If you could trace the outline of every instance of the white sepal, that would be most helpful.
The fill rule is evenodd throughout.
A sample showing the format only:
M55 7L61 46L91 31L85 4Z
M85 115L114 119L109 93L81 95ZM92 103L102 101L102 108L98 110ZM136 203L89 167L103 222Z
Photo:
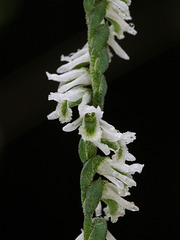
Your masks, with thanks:
M102 197L102 199L110 199L115 201L122 207L129 210L134 211L138 211L139 209L133 202L129 202L121 197L120 196L117 188L114 184L107 182L106 182L104 186Z
M48 80L52 80L58 82L67 82L71 80L75 79L79 77L83 74L87 72L88 71L84 68L80 68L82 69L75 69L65 73L58 75L60 74L51 74L47 72L46 73L46 74L48 78Z
M83 74L79 77L74 80L71 81L71 82L63 84L60 84L59 89L58 87L58 92L63 93L74 87L78 86L79 85L83 86L87 86L91 84L91 79L89 74L87 73L85 73Z

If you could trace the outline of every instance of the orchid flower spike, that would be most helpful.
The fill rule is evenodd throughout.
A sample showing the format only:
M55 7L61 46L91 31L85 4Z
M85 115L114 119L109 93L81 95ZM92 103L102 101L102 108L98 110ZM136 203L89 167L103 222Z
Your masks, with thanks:
M57 91L49 93L48 100L54 100L57 104L56 109L46 117L50 120L58 119L62 123L68 123L63 127L63 131L70 132L78 129L78 132L81 137L78 147L79 156L83 166L80 177L81 195L81 199L84 216L83 230L76 240L116 240L112 234L108 230L107 223L109 220L113 223L117 222L118 218L124 216L126 210L135 211L140 210L134 203L125 199L130 193L130 188L137 185L133 177L136 172L140 173L145 165L137 163L129 164L137 159L129 152L127 145L136 139L135 133L129 131L122 133L103 119L104 100L107 90L107 83L104 74L108 67L112 57L111 49L122 59L128 60L129 57L119 44L116 39L120 40L124 38L126 33L133 35L137 33L134 28L134 24L126 22L132 19L130 14L129 7L132 0L83 0L83 4L85 11L88 30L87 43L81 48L67 56L61 55L61 61L64 62L53 74L46 72L48 79L59 83ZM73 107L77 107L79 116L75 121L73 118Z

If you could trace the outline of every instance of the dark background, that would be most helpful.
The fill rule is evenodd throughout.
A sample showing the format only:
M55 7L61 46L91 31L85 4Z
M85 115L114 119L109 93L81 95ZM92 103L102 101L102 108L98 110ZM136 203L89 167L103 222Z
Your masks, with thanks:
M61 64L59 60L61 54L68 54L82 47L86 42L86 26L82 1L38 0L0 0L0 7L0 173L0 239L7 239L74 239L79 235L83 220L80 200L79 177L82 166L78 157L77 148L79 137L77 132L64 133L58 121L47 121L45 116L54 110L56 103L47 101L48 92L57 90L57 83L47 81L45 71L54 72ZM130 10L139 35L134 37L126 34L126 38L119 43L130 56L130 61L125 61L115 56L106 74L109 88L106 98L104 118L122 132L133 131L137 133L137 140L129 146L130 151L136 156L137 162L146 164L141 175L136 174L134 177L137 182L137 187L131 189L132 195L128 198L140 207L140 211L135 213L126 211L126 215L115 224L109 224L109 229L117 239L138 239L173 236L178 239L180 223L179 218L180 211L179 176L180 169L179 148L179 100L180 50L180 0L137 0L132 3Z

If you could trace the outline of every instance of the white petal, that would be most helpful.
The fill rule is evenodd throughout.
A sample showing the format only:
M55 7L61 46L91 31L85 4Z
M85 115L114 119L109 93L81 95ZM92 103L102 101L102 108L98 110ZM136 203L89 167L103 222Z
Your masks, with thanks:
M131 4L131 0L125 0L125 1L129 7Z
M114 39L115 38L110 37L108 41L109 46L112 47L112 48L117 55L123 59L128 60L129 60L129 57L126 53L119 45Z
M48 95L48 100L52 100L56 101L60 103L64 100L65 100L67 99L63 98L63 94L57 92L55 93L50 93L49 97Z
M80 103L78 107L79 113L81 118L83 118L85 114L84 113L85 109L87 106L87 105L91 100L91 96L89 92L87 92L83 95L82 100L82 102Z
M100 200L95 210L96 217L98 217L102 215L102 205Z
M57 69L58 74L59 73L63 73L68 71L72 69L76 66L82 63L89 62L90 60L89 52L88 52L83 55L68 63L63 65Z
M70 90L65 93L64 94L64 99L65 99L69 101L74 102L83 97L84 95L87 91L88 90L82 87L77 87L75 88L74 88Z
M117 6L123 11L129 10L128 9L128 7L126 3L121 0L107 0L113 3Z
M130 161L135 161L136 159L132 154L127 151L126 151L124 156L125 158L125 160Z
M88 43L86 43L84 47L82 49L78 49L77 52L73 53L72 53L68 56L66 56L62 55L61 57L61 61L65 61L69 62L76 59L77 58L83 55L88 52Z
M113 172L114 177L115 177L123 182L128 186L131 187L132 186L136 186L136 182L131 178L120 173L116 171Z
M58 88L58 92L62 92L61 93L65 92L74 87L80 85L85 85L83 86L90 85L91 83L91 79L89 74L87 73L86 73L82 75L76 79L66 84L62 85Z
M87 72L84 68L80 68L82 69L75 69L68 72L60 75L56 74L51 74L47 72L46 73L47 76L49 80L53 80L59 82L67 82L71 80L81 76L83 74Z
M120 0L109 0L111 4L110 4L109 8L110 6L113 10L114 11L120 16L121 16L122 19L127 20L131 20L132 18L131 19L129 8L125 2Z
M65 100L69 101L70 102L74 102L82 98L87 91L88 90L82 87L80 88L81 87L77 87L75 88L74 88L64 93L56 92L54 93L50 93L49 97L48 95L48 100L52 100L56 101L60 103Z
M128 131L124 133L123 133L121 137L121 139L126 143L124 144L128 144L132 142L136 139L136 135L135 137L136 133Z
M108 175L112 177L114 177L126 184L126 185L131 187L132 186L136 186L136 182L131 178L118 172L115 169L114 171L114 167L113 163L111 167L110 163L111 165L111 161L107 159L103 159L105 160L98 166L97 170L99 174L104 175Z
M119 24L122 30L122 31L119 36L119 38L122 38L123 32L128 32L129 34L136 35L137 31L126 22L125 23L125 19L124 21L123 18L117 14L117 13L114 9L110 7L110 8L107 9L106 14L107 17L113 20Z
M120 192L121 189L122 191L124 187L124 184L119 180L114 177L110 176L105 174L104 177L105 177L109 180L114 184L116 185Z
M144 164L140 164L136 163L137 164L133 164L129 166L129 170L128 173L133 174L136 172L141 173L144 166Z
M83 232L74 240L84 240L84 233Z
M129 174L134 174L136 172L141 173L144 166L144 164L138 164L138 163L130 165L126 164L122 161L117 161L113 159L114 160L109 160L108 163L115 169L116 169L121 172Z
M115 192L114 187L111 183L107 183L106 182L105 187L103 191L102 199L110 199L115 201L121 206L129 210L134 211L138 211L139 209L133 202L129 202L118 195L118 191L116 191Z
M115 126L111 126L113 125L107 123L106 121L102 120L100 120L100 125L104 132L103 133L103 137L109 141L114 142L118 141L121 137L122 134L113 127Z
M48 120L53 120L58 119L60 115L58 111L56 110L54 111L47 116Z
M73 131L79 127L82 120L80 119L82 118L79 118L73 122L68 124L63 127L63 131L68 132L69 132Z
M116 240L112 234L108 231L107 230L106 240Z
M109 155L110 154L110 150L111 150L107 145L102 143L98 141L97 142L93 142L93 144L99 148L105 155Z

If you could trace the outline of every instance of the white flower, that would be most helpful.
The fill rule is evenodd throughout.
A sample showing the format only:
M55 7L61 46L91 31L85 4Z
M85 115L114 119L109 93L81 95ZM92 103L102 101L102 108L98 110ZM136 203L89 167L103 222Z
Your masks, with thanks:
M120 46L115 40L115 34L112 28L112 25L110 28L110 33L108 41L109 46L112 47L112 48L117 55L123 59L128 60L129 60L129 56L127 54Z
M48 119L55 119L59 118L60 122L63 123L70 122L72 118L72 111L70 105L71 102L75 102L81 99L82 99L83 95L88 91L85 87L91 84L91 80L90 75L87 69L86 68L82 68L80 69L76 69L60 75L56 74L51 74L47 72L48 79L60 82L58 89L58 92L49 94L49 100L54 100L58 102L57 106L55 111L48 115Z
M123 19L127 20L131 20L131 18L129 10L128 4L121 0L108 0L108 2L109 2L113 5L110 7L114 8L114 12L115 10L119 16L120 15Z
M128 193L124 193L124 185L128 186L129 187L136 186L136 182L132 179L132 177L127 175L128 173L129 172L124 173L116 162L115 161L115 164L113 160L109 158L105 158L98 167L97 170L97 171L99 174L104 176L112 182L117 186L121 195L126 196L127 194ZM117 169L114 167L118 167Z
M83 68L75 70L72 70L66 73L59 75L55 74L51 74L47 72L46 74L47 74L49 80L52 80L60 82L60 84L58 88L58 92L59 92L63 93L76 86L86 86L91 84L91 78L89 73L87 69Z
M128 24L125 20L130 20L131 18L128 5L130 5L130 1L114 0L108 0L108 6L106 12L106 17L112 24L109 29L110 29L110 35L108 40L108 44L114 51L118 56L126 60L129 60L129 57L126 53L119 45L115 40L115 36L119 39L123 39L124 37L124 32L127 32L134 35L137 33L132 24Z
M82 49L77 51L76 53L72 53L68 56L66 56L62 55L61 57L61 61L67 61L68 63L63 65L57 69L57 72L60 73L64 73L72 69L78 65L84 63L90 62L90 59L88 45L87 43Z
M101 107L95 108L94 106L90 106L86 104L82 104L85 102L83 102L78 106L80 116L78 119L73 122L66 125L63 129L64 131L68 132L73 131L79 127L79 133L85 141L93 141L91 142L97 141L100 139L102 134L100 128L98 118L99 120L102 116L102 112L100 108ZM95 122L94 123L94 129L92 129L92 133L90 134L86 133L89 131L86 128L85 116L94 117Z
M138 163L130 165L126 164L125 161L128 160L130 161L135 160L134 156L129 153L126 144L132 142L135 138L135 133L129 132L125 132L127 133L123 133L117 143L119 146L115 153L112 157L112 159L108 157L104 158L97 168L97 173L103 176L111 182L106 182L103 191L102 200L108 205L104 210L105 214L106 214L105 218L107 221L110 217L112 222L116 222L120 216L124 216L125 212L125 209L136 211L139 209L135 206L134 203L126 201L122 197L130 195L129 188L133 186L136 186L136 182L133 180L132 175L136 172L141 173L142 169L145 166L142 164L138 164Z
M118 5L113 2L109 2L106 12L106 17L109 19L113 20L115 24L114 27L114 31L116 36L120 39L124 38L124 32L128 32L130 34L135 35L137 33L133 26L132 26L125 21L124 19L126 18L125 15L121 14L121 5L117 6Z
M66 123L71 121L72 117L72 111L70 107L70 104L79 100L82 99L83 95L86 93L90 95L89 91L85 88L81 87L75 87L64 93L60 93L58 92L54 93L50 93L48 100L53 100L58 102L58 103L56 108L57 109L47 116L49 120L53 120L59 118L60 122L62 123Z
M112 182L119 190L119 194L120 192L121 196L126 196L130 194L128 191L129 187L136 186L136 182L132 179L132 175L136 172L141 173L142 169L144 166L143 164L139 164L137 163L129 165L125 163L126 159L128 161L134 161L135 157L131 154L130 154L126 145L127 144L131 142L135 139L135 133L131 132L126 132L121 135L121 136L117 143L118 149L116 150L114 155L112 155L112 159L110 158L105 158L98 167L97 169L98 173L102 175Z
M141 173L142 169L145 166L142 164L138 164L138 163L130 165L125 164L125 161L120 161L122 160L116 159L113 155L112 159L107 157L101 162L97 169L97 172L101 175L102 175L115 185L116 185L117 188L119 192L120 196L126 196L130 195L129 191L129 187L136 186L136 182L133 180L132 175L136 172Z
M87 72L83 74L79 77L67 83L60 83L59 87L58 88L58 92L63 93L76 86L86 86L91 85L91 78L89 73Z
M139 209L133 202L129 202L121 197L119 192L119 188L114 185L114 184L107 182L105 182L103 190L102 199L103 201L107 203L108 207L106 208L105 209L106 218L107 220L110 216L112 222L116 222L120 216L124 216L125 212L125 208L126 209L133 211L138 211Z
M65 73L58 75L60 74L51 74L47 72L46 72L48 79L49 80L53 80L58 82L62 82L65 83L72 80L73 79L75 79L81 76L86 73L87 73L87 70L85 68L81 68L79 69L75 69Z
M101 139L105 139L107 141L112 142L116 142L121 137L121 133L118 131L111 125L102 119L103 113L103 112L99 106L96 108L92 106L87 105L88 101L84 98L86 96L84 96L82 102L79 106L78 108L80 116L78 119L73 122L66 125L63 129L64 131L69 132L73 131L79 127L79 133L82 137L84 141L90 141L107 155L109 154L111 150L114 150L106 144L101 142Z
M55 111L54 111L47 116L48 120L54 120L59 118L59 121L62 123L66 123L71 121L72 117L72 111L70 107L69 106L69 102L67 101L63 101L65 102L58 103Z
M114 156L113 154L112 159L117 160L121 160L121 161L124 165L125 160L131 161L135 161L136 159L131 153L130 154L126 145L132 142L136 139L135 133L127 131L128 132L126 132L122 134L120 140L119 138L118 145L119 145L117 151L116 149Z

